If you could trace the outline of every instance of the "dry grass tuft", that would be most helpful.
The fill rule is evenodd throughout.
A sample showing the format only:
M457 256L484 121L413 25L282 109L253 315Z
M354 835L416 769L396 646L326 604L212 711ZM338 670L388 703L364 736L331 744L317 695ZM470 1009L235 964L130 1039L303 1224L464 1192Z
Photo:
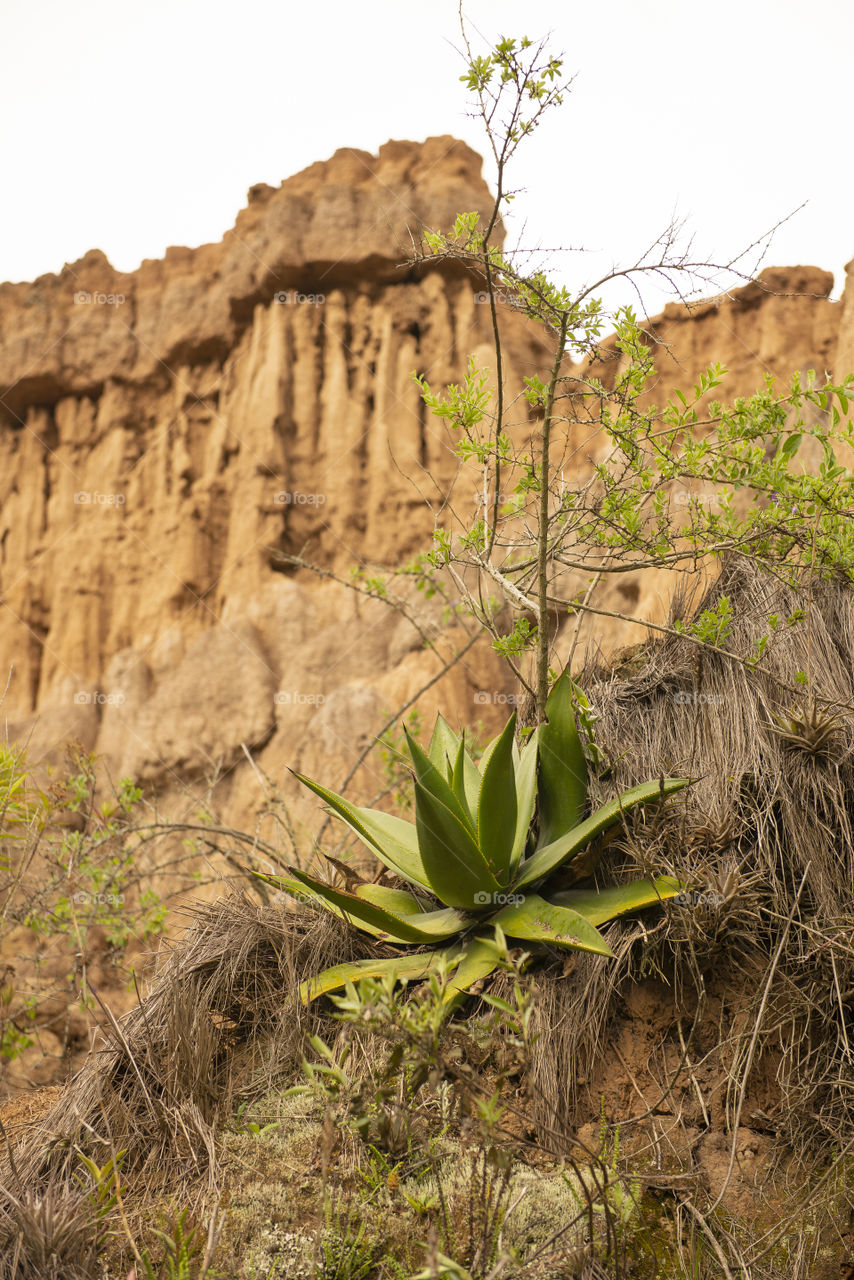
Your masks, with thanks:
M94 1280L102 1274L98 1262L99 1226L97 1214L83 1192L50 1188L40 1194L29 1191L17 1197L4 1190L0 1204L0 1280Z
M648 645L644 665L633 661L631 674L589 659L579 679L599 717L597 740L614 765L608 795L655 776L691 776L697 782L664 813L639 814L629 836L608 848L597 875L601 883L661 872L675 874L701 895L687 905L667 904L660 920L615 923L607 933L618 959L608 966L581 955L564 981L555 981L554 967L542 977L537 1005L539 1040L535 1071L537 1094L553 1102L564 1125L571 1126L579 1106L578 1078L588 1078L607 1052L608 1028L620 992L632 981L655 972L670 981L678 1007L700 1023L711 976L726 977L747 1012L743 1028L721 1042L728 1124L732 1122L750 1070L768 1050L776 1063L778 1102L773 1120L776 1137L801 1149L811 1136L840 1143L854 1136L854 601L849 585L812 579L796 590L742 559L730 562L696 607L694 618L727 595L734 620L725 648L747 659L770 613L780 616L760 669L751 668L677 635ZM690 619L685 600L675 600L670 618ZM802 623L784 625L797 609L805 611ZM798 672L808 675L809 692L799 690Z
M15 1165L0 1172L8 1187L66 1185L78 1163L78 1148L101 1164L123 1149L122 1178L160 1182L187 1177L197 1186L206 1180L211 1187L216 1175L215 1134L233 1109L236 1089L246 1098L266 1089L271 1075L296 1068L302 1060L304 1030L315 1028L321 1015L302 1006L296 994L300 980L318 968L361 956L359 937L324 913L258 905L240 894L193 908L194 924L170 954L148 996L119 1023L112 1020L104 1046L95 1052L36 1131L24 1140L15 1154Z

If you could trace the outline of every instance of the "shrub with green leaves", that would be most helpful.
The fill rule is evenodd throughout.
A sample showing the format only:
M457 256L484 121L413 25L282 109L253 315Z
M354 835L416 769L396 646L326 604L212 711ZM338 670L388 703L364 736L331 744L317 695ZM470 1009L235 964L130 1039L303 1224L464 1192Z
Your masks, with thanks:
M392 974L398 979L426 977L441 962L455 966L446 1001L455 1003L475 982L489 975L500 963L502 938L612 955L597 925L675 895L682 886L670 876L646 879L600 891L567 889L542 897L555 873L571 883L590 871L585 854L592 841L637 806L663 800L688 785L688 779L664 779L635 786L586 817L588 794L587 764L573 709L574 689L568 673L561 674L548 698L546 722L537 727L520 750L515 740L515 712L475 765L461 737L439 716L427 753L406 734L414 777L415 824L381 811L360 808L303 775L295 774L342 818L393 875L409 884L409 890L361 881L352 890L333 886L295 867L285 877L253 873L277 888L319 904L385 944L419 949L412 954L373 958L331 967L301 985L305 1002L360 978Z
M64 933L79 948L79 938L91 925L103 927L110 946L123 947L133 935L142 938L161 932L167 911L156 891L135 886L141 876L135 862L136 841L128 837L143 792L128 778L120 779L113 799L96 804L95 756L72 747L68 750L69 776L52 788L52 799L44 796L44 844L50 870L39 874L37 882L28 888L26 908L13 908L12 915L20 914L33 933L49 937ZM81 830L69 829L55 822L56 813L80 814ZM125 902L133 885L135 906Z
M142 886L150 871L142 870L136 858L146 836L137 826L142 791L128 778L120 780L109 797L97 794L95 757L76 742L67 745L64 770L41 789L22 747L12 742L0 746L0 939L22 924L32 932L31 940L20 945L19 963L0 980L0 1078L8 1066L39 1041L36 1029L45 1022L47 1002L59 996L95 1016L96 1002L87 980L87 967L102 942L95 930L103 930L112 971L118 977L121 951L132 939L143 939L162 930L167 910L161 894ZM63 1050L67 1051L72 1038L70 1019L65 1021Z
M47 806L47 799L43 793L32 785L23 748L0 743L0 865L8 869L9 861L5 847L7 842L20 842L26 839L27 834L37 826Z

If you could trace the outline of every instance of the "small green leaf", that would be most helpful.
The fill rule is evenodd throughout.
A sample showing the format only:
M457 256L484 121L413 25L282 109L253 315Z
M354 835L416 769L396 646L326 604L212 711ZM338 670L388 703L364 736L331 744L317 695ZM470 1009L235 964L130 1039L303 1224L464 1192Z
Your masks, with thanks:
M791 458L798 451L803 437L801 432L790 435L784 442L779 449L778 456L785 460Z
M471 1272L457 1262L440 1251L437 1251L431 1261L430 1266L410 1276L407 1280L473 1280Z

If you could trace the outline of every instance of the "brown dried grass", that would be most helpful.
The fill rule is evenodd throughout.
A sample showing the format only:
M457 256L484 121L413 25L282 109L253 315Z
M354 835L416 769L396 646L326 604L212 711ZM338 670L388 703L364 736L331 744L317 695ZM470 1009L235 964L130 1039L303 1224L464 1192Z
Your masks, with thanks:
M259 905L238 893L192 909L193 924L172 950L146 998L119 1022L111 1019L103 1047L97 1048L40 1125L21 1142L11 1164L0 1170L0 1182L13 1188L67 1185L78 1165L78 1149L102 1164L118 1151L126 1151L121 1167L122 1181L173 1183L187 1177L195 1187L216 1182L215 1136L219 1127L233 1111L237 1094L248 1099L264 1091L272 1077L297 1068L302 1059L305 1031L317 1028L321 1015L313 1005L306 1011L296 995L300 980L320 968L365 954L357 934L320 912Z
M840 1144L854 1136L854 617L854 594L847 583L812 579L795 586L761 572L747 559L732 560L691 611L685 597L674 599L670 618L689 620L727 595L735 618L727 649L748 658L769 614L785 618L802 608L805 621L778 629L758 670L676 635L654 640L626 665L589 656L579 680L598 716L597 741L613 764L606 795L662 775L692 777L696 782L663 813L637 814L627 835L606 850L596 876L601 884L660 873L674 874L692 888L717 894L717 902L694 908L667 903L658 920L616 922L606 932L617 958L610 965L580 954L569 977L559 981L555 966L542 974L538 988L534 1090L544 1115L570 1129L579 1116L579 1078L588 1078L608 1055L609 1026L626 985L653 971L666 976L694 1031L703 1018L706 984L716 973L742 994L745 1027L718 1047L728 1077L727 1110L731 1122L747 1076L767 1049L775 1052L778 1100L774 1119L778 1140L801 1149L813 1138ZM808 741L786 740L773 716L811 715L806 695L788 691L804 670L820 717L837 719L821 750L811 754Z

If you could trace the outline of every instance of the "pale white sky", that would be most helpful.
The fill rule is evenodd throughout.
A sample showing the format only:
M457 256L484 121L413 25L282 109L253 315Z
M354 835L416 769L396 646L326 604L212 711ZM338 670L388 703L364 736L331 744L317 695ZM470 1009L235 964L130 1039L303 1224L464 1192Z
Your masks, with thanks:
M313 4L288 0L147 0L139 5L106 0L6 0L0 25L5 68L0 86L0 130L5 186L0 217L0 280L24 280L55 270L97 246L123 271L175 244L194 245L221 238L257 181L273 184L344 145L375 151L387 139L454 133L485 153L479 122L468 118L455 0L326 0ZM727 258L806 200L807 207L779 231L767 264L815 263L835 272L837 295L854 250L851 167L852 123L850 70L854 16L850 0L626 0L581 4L566 0L465 0L470 25L487 36L553 33L553 44L576 77L570 97L521 153L510 182L528 190L516 200L510 230L529 247L585 246L597 253L554 258L556 275L576 286L637 255L675 214L687 218L703 256Z

